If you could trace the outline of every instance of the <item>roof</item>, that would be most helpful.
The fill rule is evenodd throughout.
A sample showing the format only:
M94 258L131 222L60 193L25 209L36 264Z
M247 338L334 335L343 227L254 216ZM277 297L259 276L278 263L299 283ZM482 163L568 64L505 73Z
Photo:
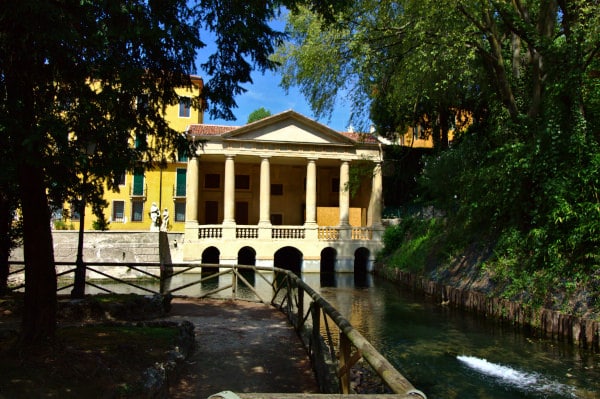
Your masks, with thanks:
M209 124L193 124L188 126L187 131L188 134L194 136L220 136L231 131L239 128L239 126L229 126Z
M242 126L232 126L208 124L193 124L188 126L187 130L187 134L194 137L217 137L232 138L243 134L249 131L287 119L291 119L302 122L330 136L337 136L337 138L350 143L371 144L378 144L377 138L367 133L345 132L339 132L302 115L292 110L288 110L278 114L270 116Z

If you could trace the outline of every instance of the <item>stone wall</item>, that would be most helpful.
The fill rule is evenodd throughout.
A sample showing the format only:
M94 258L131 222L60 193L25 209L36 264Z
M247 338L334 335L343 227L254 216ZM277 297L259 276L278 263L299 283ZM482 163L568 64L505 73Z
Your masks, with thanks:
M490 297L483 293L438 283L412 273L377 265L375 272L389 280L401 283L423 293L448 306L457 308L524 328L532 328L540 332L543 336L569 342L594 351L600 351L600 322L592 319L582 318L547 309L532 309L519 303L498 298Z
M181 262L182 254L183 233L164 233L144 231L85 231L84 238L83 259L87 262L115 262L120 263L151 262L156 263L161 262L161 252L165 261L169 263ZM72 262L76 260L78 241L78 231L53 231L54 259L59 262ZM23 261L23 252L21 247L12 252L11 260L18 261Z

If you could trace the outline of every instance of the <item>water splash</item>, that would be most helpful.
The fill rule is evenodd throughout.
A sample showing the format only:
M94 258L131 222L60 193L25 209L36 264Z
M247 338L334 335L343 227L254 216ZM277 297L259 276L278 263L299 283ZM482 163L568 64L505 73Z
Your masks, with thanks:
M537 373L528 373L506 366L489 362L485 359L469 356L460 355L456 358L470 368L488 376L493 377L502 382L508 384L525 391L536 391L546 394L556 394L561 395L567 398L578 398L574 387L556 382Z

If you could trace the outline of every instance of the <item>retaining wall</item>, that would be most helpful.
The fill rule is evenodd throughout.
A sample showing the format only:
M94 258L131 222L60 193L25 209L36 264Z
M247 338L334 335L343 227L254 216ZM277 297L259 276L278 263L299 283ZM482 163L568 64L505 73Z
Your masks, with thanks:
M430 280L412 273L377 265L375 269L375 273L392 281L400 283L434 298L444 304L480 315L524 328L531 328L537 331L543 336L572 343L584 348L599 352L600 322L592 319L578 317L547 309L532 309L519 303L498 298L490 297L483 293L447 285Z
M85 231L84 236L83 259L87 262L117 262L121 263L134 262L161 262L161 253L166 263L182 262L182 255L183 233L166 233L143 231L112 231ZM53 236L54 256L55 261L62 262L74 262L76 259L78 243L78 231L57 230L52 232ZM22 248L17 248L11 255L11 260L18 261L23 261L23 253Z

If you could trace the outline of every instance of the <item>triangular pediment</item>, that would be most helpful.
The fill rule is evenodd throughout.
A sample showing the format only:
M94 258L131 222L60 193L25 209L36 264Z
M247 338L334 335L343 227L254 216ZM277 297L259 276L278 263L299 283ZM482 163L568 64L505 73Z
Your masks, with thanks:
M223 135L223 139L231 139L249 141L302 143L322 145L354 145L353 141L330 128L293 111L288 111L262 119L256 122L241 127Z

